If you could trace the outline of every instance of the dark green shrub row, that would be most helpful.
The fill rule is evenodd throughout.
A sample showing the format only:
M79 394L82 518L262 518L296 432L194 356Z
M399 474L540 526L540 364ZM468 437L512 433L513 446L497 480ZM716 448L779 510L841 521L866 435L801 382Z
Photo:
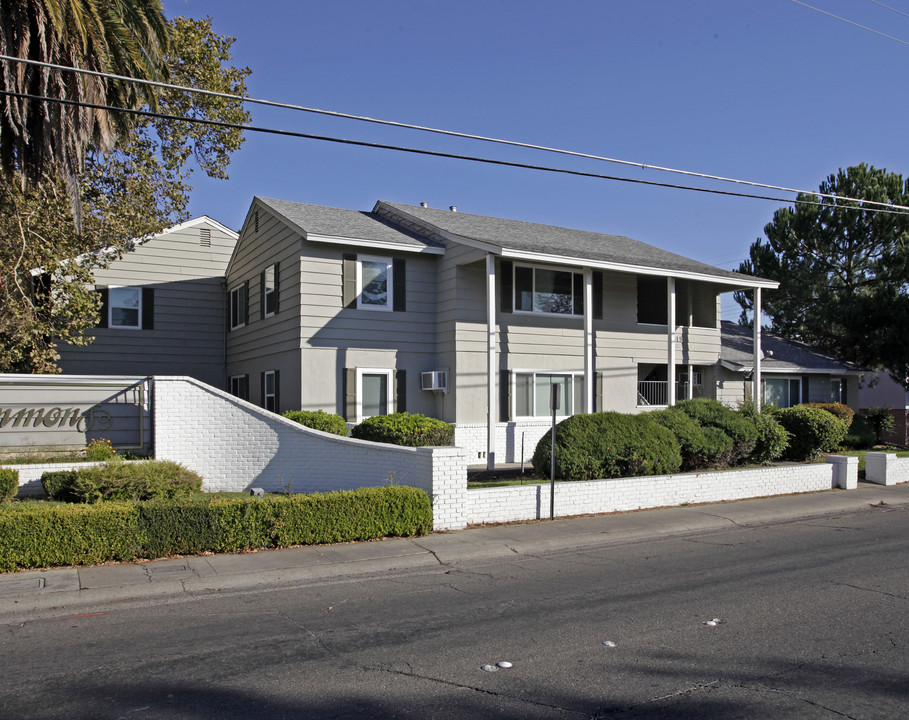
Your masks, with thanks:
M330 433L344 437L347 437L349 433L346 423L341 416L319 410L314 411L288 411L282 414L286 418L310 428Z
M575 415L559 423L556 429L556 476L561 479L580 480L672 473L680 469L682 461L679 445L672 432L654 422L645 415L627 415L613 412ZM535 471L547 476L551 473L551 429L537 444L532 461Z
M10 468L0 468L0 503L6 502L17 495L19 484L19 475L18 471Z
M823 453L836 451L843 441L847 433L847 428L845 422L826 410L803 406L795 406L777 411L774 416L789 434L788 446L783 456L787 460L799 461L810 460L818 457Z
M354 427L350 434L353 438L413 447L426 446L445 446L453 444L454 431L451 425L440 420L421 415L404 412L387 415L370 417Z
M753 423L743 415L714 400L703 398L688 400L684 400L677 403L676 407L696 421L703 427L715 427L732 439L732 447L722 464L731 465L739 464L747 460L754 450L758 439L758 433Z
M112 460L104 464L78 470L45 472L40 480L48 499L70 502L93 503L103 501L136 501L187 496L201 491L202 479L199 475L171 461L153 460L127 463L120 460Z
M679 408L674 407L648 413L646 417L669 430L674 434L680 446L682 461L681 470L688 471L701 469L719 464L731 453L733 445L732 439L717 428L702 426Z
M854 418L848 432L843 441L843 445L848 448L857 450L870 449L875 445L876 439L876 435L874 430L863 416L857 415Z
M86 564L210 551L221 552L374 539L379 537L424 535L432 530L432 505L426 492L405 486L396 486L304 495L222 499L209 495L134 503L113 502L94 505L23 503L0 509L0 570Z
M874 433L875 437L875 443L881 443L886 435L894 429L895 423L891 409L884 407L867 408L864 412L864 418Z

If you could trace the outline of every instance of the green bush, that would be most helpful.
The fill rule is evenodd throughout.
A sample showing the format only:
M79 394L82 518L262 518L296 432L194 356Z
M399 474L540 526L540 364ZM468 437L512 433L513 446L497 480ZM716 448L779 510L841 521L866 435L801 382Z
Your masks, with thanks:
M681 469L685 471L702 469L722 462L722 458L726 457L732 448L732 440L719 429L711 427L704 428L679 409L674 407L663 410L649 412L645 416L672 432L680 445L682 460Z
M424 446L445 446L453 444L454 431L451 425L440 420L420 415L405 412L369 418L353 428L350 436L359 439L413 447Z
M850 428L855 416L855 411L851 408L844 404L836 402L827 403L819 402L801 403L806 407L816 408L826 410L845 423L847 430Z
M680 470L682 459L679 444L672 432L661 426L645 415L627 415L614 412L574 415L556 426L556 477L566 480L582 480L671 473ZM551 472L551 429L537 444L532 460L535 471L545 475Z
M778 422L773 413L767 412L753 415L745 415L753 424L757 432L757 440L754 448L749 458L750 462L761 464L767 464L777 459L783 455L788 445L789 437L784 427Z
M847 434L843 440L843 446L850 449L860 450L865 449L870 449L875 445L876 437L874 430L863 416L857 415L854 418Z
M86 564L143 557L151 558L198 552L228 552L249 549L368 540L381 537L422 535L432 530L431 498L423 491L405 485L306 495L273 496L262 499L247 497L225 499L203 494L181 498L134 503L71 504L23 503L0 509L0 570L7 571L19 568Z
M202 478L197 474L173 462L157 460L130 462L111 460L105 464L73 471L56 471L45 473L42 477L42 484L48 497L54 500L90 503L105 501L144 500L185 496L201 491Z
M891 408L883 407L874 407L864 410L863 416L874 432L876 445L882 443L886 435L894 429L895 423Z
M0 468L0 503L6 502L13 498L17 494L19 485L19 475L18 470L7 468Z
M715 400L704 398L679 401L675 406L704 427L716 427L732 439L733 445L727 459L729 464L733 465L741 463L747 460L753 452L758 439L758 432L753 423L744 415L727 407Z
M789 443L784 455L784 459L798 461L809 460L819 457L822 453L835 451L840 446L847 432L844 422L825 410L800 406L778 410L775 417L789 434Z
M349 431L345 421L341 416L319 410L314 411L286 411L282 416L288 419L310 428L330 433L344 437L348 437Z

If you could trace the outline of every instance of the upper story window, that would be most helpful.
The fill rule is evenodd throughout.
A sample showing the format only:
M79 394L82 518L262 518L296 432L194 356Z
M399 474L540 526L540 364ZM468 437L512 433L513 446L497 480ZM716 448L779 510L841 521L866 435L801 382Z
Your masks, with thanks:
M141 329L142 307L142 293L140 288L126 287L110 287L109 292L109 313L108 324L109 328L136 329Z
M262 317L269 317L278 312L278 264L268 266L262 273L261 281L262 289Z
M583 274L564 270L516 265L514 269L514 309L518 312L528 312L573 315L583 315Z
M391 310L393 306L393 264L390 258L366 256L358 256L357 276L358 291L357 306L362 309L385 310Z
M231 330L243 327L248 321L248 282L233 288L230 292L230 326Z

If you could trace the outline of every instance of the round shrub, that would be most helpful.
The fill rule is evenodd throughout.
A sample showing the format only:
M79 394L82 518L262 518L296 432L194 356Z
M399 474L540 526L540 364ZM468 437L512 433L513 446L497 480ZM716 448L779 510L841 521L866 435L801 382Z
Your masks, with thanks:
M831 403L815 402L802 403L806 407L816 408L826 410L844 422L847 428L850 428L856 412L846 405L836 402Z
M716 463L728 454L732 447L732 440L719 429L711 427L704 428L682 411L674 407L647 413L646 417L672 432L680 446L682 461L681 469L686 471L706 468Z
M758 433L753 423L741 413L737 412L714 400L705 398L697 398L678 402L675 407L683 412L696 421L703 427L713 427L719 429L732 439L733 445L727 459L729 464L738 464L748 459L754 450L758 437Z
M884 437L894 429L895 421L891 409L884 407L874 407L864 410L864 418L872 429L875 435L875 443L879 443L883 442Z
M844 447L857 450L870 449L874 446L876 438L874 430L863 416L856 415L842 443Z
M679 444L672 432L661 426L645 415L627 415L614 412L574 415L556 426L556 477L566 480L584 480L672 473L680 470L682 459ZM551 474L551 429L537 444L532 461L535 471L545 475Z
M7 502L17 494L19 485L19 475L18 471L10 468L0 468L0 503Z
M328 413L321 410L314 411L288 411L283 413L283 417L310 428L337 435L347 437L349 433L346 423L342 417L336 414Z
M809 460L819 457L822 453L835 451L841 444L847 432L845 423L825 410L800 406L780 410L774 415L789 435L789 446L783 455L784 459L798 461Z
M753 424L758 434L757 441L749 459L752 463L767 464L782 456L788 445L789 437L787 432L781 424L777 421L772 413L765 412L746 416Z
M72 471L45 473L41 480L50 499L84 503L93 503L103 501L134 501L171 498L187 496L201 491L202 477L172 461L152 460L137 462L126 462L116 459L98 466Z
M453 444L454 431L451 425L440 420L421 415L404 412L368 418L353 428L350 436L359 439L412 447L427 446L444 446Z

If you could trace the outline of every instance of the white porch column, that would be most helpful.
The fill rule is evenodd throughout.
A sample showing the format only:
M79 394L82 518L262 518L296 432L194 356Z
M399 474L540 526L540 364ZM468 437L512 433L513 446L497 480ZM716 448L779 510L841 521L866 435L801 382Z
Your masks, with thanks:
M695 366L689 363L687 367L688 376L687 389L687 394L686 399L693 399L694 395L693 389L694 369Z
M584 275L584 403L583 412L589 414L595 411L593 402L595 377L593 351L593 272L591 268L584 268Z
M753 391L752 396L758 411L762 407L761 360L762 355L761 346L761 287L754 287L753 318L754 339L753 376Z
M667 404L672 407L676 402L676 344L675 340L676 332L676 295L675 280L672 276L667 281L667 336L668 348L667 371Z
M495 256L491 253L486 253L487 334L487 469L494 469L495 461L495 440L497 417L497 397L496 390L497 386L496 327L495 265Z

